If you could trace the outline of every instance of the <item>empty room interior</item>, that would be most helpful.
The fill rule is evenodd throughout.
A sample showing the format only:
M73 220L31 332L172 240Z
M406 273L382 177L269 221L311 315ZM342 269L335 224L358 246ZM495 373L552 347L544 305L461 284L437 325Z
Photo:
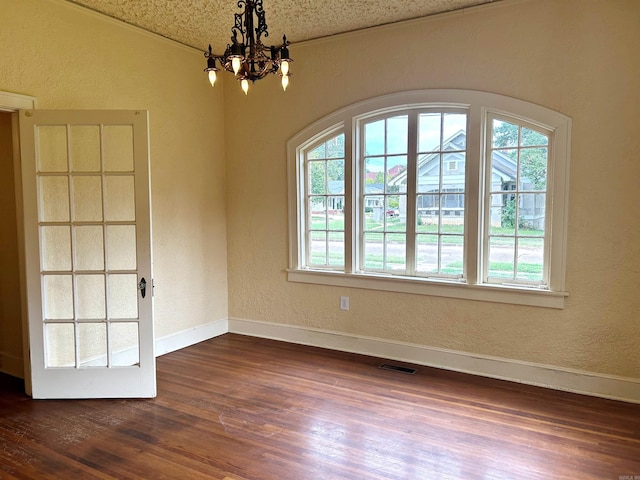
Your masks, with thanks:
M640 479L640 298L635 289L640 283L640 87L640 3L636 0L260 1L0 0L0 478L209 478L222 480L375 479Z

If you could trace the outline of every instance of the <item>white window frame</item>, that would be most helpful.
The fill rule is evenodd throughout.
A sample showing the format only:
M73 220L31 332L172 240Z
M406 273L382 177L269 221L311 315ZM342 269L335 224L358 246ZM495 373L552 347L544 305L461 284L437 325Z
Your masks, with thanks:
M288 280L294 282L349 287L554 308L563 308L566 296L565 282L571 119L556 111L522 100L486 92L448 89L401 92L366 100L344 108L317 121L291 138L288 143L289 239L289 259ZM358 205L360 169L359 124L365 119L418 108L462 108L468 111L466 177L465 258L465 277L453 280L366 273L358 272L357 265L361 220ZM486 254L484 228L486 176L487 130L492 115L536 126L550 133L548 170L547 229L554 233L545 235L545 267L548 272L548 285L544 288L483 282L483 258ZM341 132L345 133L345 270L312 269L305 267L305 193L304 152L310 146Z

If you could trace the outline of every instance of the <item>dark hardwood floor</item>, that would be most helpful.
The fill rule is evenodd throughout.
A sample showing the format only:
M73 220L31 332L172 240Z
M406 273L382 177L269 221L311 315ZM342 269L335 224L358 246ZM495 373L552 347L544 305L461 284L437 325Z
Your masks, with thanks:
M380 359L228 334L157 359L159 396L152 400L87 400L33 401L24 395L21 381L0 374L0 479L202 479L235 480L388 479L409 480L450 479L570 479L574 480L640 478L640 405L593 398L417 366L415 376L379 369Z

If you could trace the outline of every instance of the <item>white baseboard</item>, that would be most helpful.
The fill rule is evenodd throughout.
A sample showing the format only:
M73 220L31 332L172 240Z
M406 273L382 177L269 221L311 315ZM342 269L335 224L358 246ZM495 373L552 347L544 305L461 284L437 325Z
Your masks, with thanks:
M155 340L155 353L156 357L190 346L215 337L219 336L228 332L228 320L225 318L216 321L169 335Z
M466 373L594 396L636 403L640 403L640 379L608 375L585 371L568 369L546 365L456 351L337 332L288 325L234 318L229 318L228 323L228 331L234 333L361 354Z
M4 352L0 352L0 372L19 378L24 378L24 362L23 358Z

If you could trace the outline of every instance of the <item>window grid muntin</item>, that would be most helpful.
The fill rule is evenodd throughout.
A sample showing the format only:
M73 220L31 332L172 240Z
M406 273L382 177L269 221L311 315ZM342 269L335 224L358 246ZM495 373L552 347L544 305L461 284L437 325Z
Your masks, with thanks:
M358 271L365 272L406 275L408 262L407 256L409 235L409 224L405 217L404 229L392 228L400 218L390 214L390 200L397 197L398 211L403 197L405 206L408 200L408 195L399 191L392 191L389 182L411 168L410 135L414 114L408 111L396 110L387 114L360 120L358 128L361 154L359 161L361 175L359 179L361 195L358 210L360 218L359 255L357 267ZM374 236L381 239L380 246L382 257L381 268L370 267L367 258L369 250L367 239ZM372 155L367 152L368 127L381 124L383 133L382 148L375 150ZM405 122L406 133L405 140L400 142L402 149L390 149L389 124ZM381 191L373 193L367 183L368 175L367 166L381 160L382 171L378 173L377 177L381 175ZM395 258L400 256L389 254L389 245L396 245L396 249L404 250L404 261L400 263L401 268L392 268L396 263L390 263L389 258ZM403 164L405 169L389 178L389 171ZM377 217L377 222L382 223L382 231L368 227L375 223ZM367 214L374 214L369 219Z
M466 273L464 258L465 240L465 221L466 211L464 206L467 198L466 190L468 142L467 140L469 116L468 109L437 108L423 109L417 112L417 135L423 133L420 123L423 118L433 118L436 114L439 118L438 143L431 148L420 149L422 141L418 141L416 169L416 213L415 244L420 246L420 237L425 236L437 236L437 267L435 271L431 270L427 271L419 268L420 257L417 249L412 261L415 276L439 278L460 279L464 277ZM444 271L442 263L443 249L443 242L447 238L459 238L462 243L462 268L460 273L451 274ZM445 217L444 211L451 211L446 206L446 201L451 195L462 196L462 210L458 211L462 219L462 233L445 232L443 228ZM438 158L437 170L438 169L437 189L425 190L420 188L420 180L419 169L422 160L427 160L432 155ZM423 223L425 218L429 220L428 215L420 216L425 210L417 204L427 198L433 198L438 200L432 203L438 206L434 209L436 218L437 232L420 233L420 227ZM465 167L456 192L452 192L453 188L445 188L445 177L452 171L448 167L449 161L462 162ZM446 120L455 116L464 118L464 127L453 133L445 134ZM456 139L463 144L460 148L455 143ZM456 157L460 155L464 156L462 160ZM464 134L464 138L459 138L459 134Z
M304 168L304 194L305 216L304 230L305 246L304 250L305 254L303 261L306 267L336 270L345 270L345 252L344 248L346 239L344 216L345 200L345 172L346 168L345 145L345 134L341 131L334 131L315 142L303 150ZM342 162L342 194L336 194L330 184L329 165L335 162ZM313 193L313 186L312 171L314 165L322 165L324 173L322 187L319 192ZM323 204L324 218L322 222L325 228L314 228L313 223L313 205ZM313 243L318 241L324 233L324 252L315 255L325 260L321 263L314 262ZM342 210L342 228L333 228L329 214L330 210ZM341 238L343 247L341 251L335 250L335 255L338 261L332 261L331 241ZM329 149L332 143L337 146L337 150L330 153ZM318 156L310 158L315 152Z
M552 188L552 146L554 142L553 132L545 127L533 124L524 119L495 113L489 113L486 119L487 148L484 161L486 174L485 195L483 206L487 220L483 227L484 246L482 260L483 273L482 282L490 284L533 286L545 289L549 289L549 272L551 213L550 205ZM521 188L521 164L522 152L541 148L546 149L545 184L545 189L527 189ZM545 197L542 235L520 234L520 224L521 195L540 195ZM535 241L542 240L543 244L542 250L541 275L539 280L518 278L519 271L518 266L520 240L526 241L528 239ZM515 189L492 189L491 175L494 159L494 152L501 152L510 150L516 151L516 172ZM491 199L494 195L515 196L514 235L492 233L491 211L494 206ZM492 261L490 252L493 239L513 239L514 247L512 259L513 268L511 277L495 275L490 275ZM517 141L506 146L496 146L495 142L494 133L496 121L516 126L518 131ZM523 145L522 129L529 130L546 140L545 144Z

